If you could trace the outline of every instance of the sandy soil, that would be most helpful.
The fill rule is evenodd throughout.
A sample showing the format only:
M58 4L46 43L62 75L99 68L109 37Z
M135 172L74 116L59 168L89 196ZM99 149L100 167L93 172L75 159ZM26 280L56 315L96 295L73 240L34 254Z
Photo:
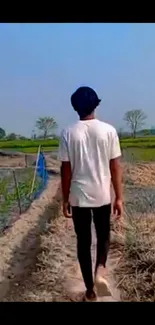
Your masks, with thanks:
M6 156L4 157L0 156L0 168L5 167L25 167L25 160L24 156L18 157L12 157Z
M14 156L16 157L8 156L0 156L0 168L4 167L4 168L8 167L9 168L18 167L22 167L22 168L26 167L25 155L20 154L22 155L18 156ZM47 154L45 154L47 165L48 168L57 168L61 165L60 164L57 160L52 158L49 153ZM30 154L28 155L27 156L27 163L28 167L35 165L36 158L36 154Z

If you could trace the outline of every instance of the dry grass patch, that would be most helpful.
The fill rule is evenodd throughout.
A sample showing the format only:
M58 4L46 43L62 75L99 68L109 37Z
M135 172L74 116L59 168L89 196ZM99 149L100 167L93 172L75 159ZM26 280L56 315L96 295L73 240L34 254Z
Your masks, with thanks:
M144 215L137 215L133 218L127 217L126 225L124 223L125 235L125 239L123 253L123 257L120 262L116 271L119 286L122 292L122 301L136 301L140 302L145 301L150 301L155 302L155 216L143 214Z
M132 185L145 186L143 187L150 186L155 186L155 163L136 163L138 164L125 163L124 165L124 169L125 179L126 183L128 183Z
M148 164L125 164L125 195L126 199L125 206L125 213L124 220L122 220L120 225L113 225L113 229L119 239L120 238L123 245L119 246L122 255L116 270L116 274L118 282L118 286L121 290L122 295L121 299L124 301L151 302L155 302L155 217L153 205L152 203L151 207L148 203L150 199L149 189L155 184L155 164L152 163ZM141 190L141 192L137 192L138 186Z

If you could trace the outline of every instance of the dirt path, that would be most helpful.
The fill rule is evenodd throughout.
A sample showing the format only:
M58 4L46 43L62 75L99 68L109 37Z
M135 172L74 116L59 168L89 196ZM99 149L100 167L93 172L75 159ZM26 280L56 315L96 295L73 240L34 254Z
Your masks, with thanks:
M38 259L39 259L37 269L33 271L27 279L23 278L20 282L14 284L11 291L3 301L69 301L79 301L82 292L85 290L76 256L76 239L71 222L68 224L64 218L60 217L51 226L47 234L42 236L42 251ZM120 293L116 286L116 284L113 273L119 258L116 254L115 250L111 249L107 266L108 271L108 275L107 277L109 281L112 293L112 297L108 297L100 298L99 301L120 301ZM94 228L93 231L93 242L92 246L93 262L95 259L95 243Z
M72 299L76 301L81 295L85 290L85 287L83 282L79 265L77 261L76 260L76 241L72 225L70 228L70 234L72 239L70 242L70 247L72 247L72 255L67 262L65 275L65 279L64 283L66 291ZM113 272L116 265L120 257L116 255L116 251L113 251L111 248L107 264L107 279L110 285L111 293L112 291L112 296L110 297L104 297L98 298L99 303L100 302L115 301L120 301L120 293L117 287ZM92 225L92 251L93 267L95 264L95 255L96 247L96 240L94 227Z

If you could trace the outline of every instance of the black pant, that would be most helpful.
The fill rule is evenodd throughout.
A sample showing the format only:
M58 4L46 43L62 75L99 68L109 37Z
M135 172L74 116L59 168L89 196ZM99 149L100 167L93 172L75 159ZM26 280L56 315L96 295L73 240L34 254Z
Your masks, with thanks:
M94 284L92 270L91 247L91 238L92 240L91 232L91 228L92 216L94 222L96 231L97 239L97 249L96 270L99 265L103 265L105 267L106 262L109 248L110 238L110 223L111 205L100 206L102 207L92 208L72 207L72 211L73 219L75 230L77 237L77 248L78 258L80 265L83 277L87 290L91 290L93 288Z

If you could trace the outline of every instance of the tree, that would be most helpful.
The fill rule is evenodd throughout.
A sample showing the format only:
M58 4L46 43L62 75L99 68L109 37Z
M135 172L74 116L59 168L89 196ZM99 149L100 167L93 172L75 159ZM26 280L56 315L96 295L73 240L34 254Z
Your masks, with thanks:
M151 134L151 130L149 129L144 129L143 132L144 136L149 136Z
M5 130L2 128L0 128L0 139L1 139L5 138L6 134Z
M126 122L130 129L132 133L132 135L135 139L137 131L144 125L146 118L146 114L145 116L144 112L140 109L136 110L131 110L126 112L124 117L124 121Z
M24 136L20 135L18 135L18 139L21 140L28 140L28 138Z
M16 140L17 137L15 133L11 133L7 135L7 140Z
M37 138L36 135L35 129L32 130L31 139L35 140Z
M151 135L155 135L155 126L151 126L151 130L150 131Z
M118 135L120 139L123 137L123 128L121 126L118 131Z
M45 139L50 136L52 131L57 128L57 124L55 120L53 119L55 118L49 117L40 117L36 122L36 126L38 130L42 132L43 136L44 140Z

